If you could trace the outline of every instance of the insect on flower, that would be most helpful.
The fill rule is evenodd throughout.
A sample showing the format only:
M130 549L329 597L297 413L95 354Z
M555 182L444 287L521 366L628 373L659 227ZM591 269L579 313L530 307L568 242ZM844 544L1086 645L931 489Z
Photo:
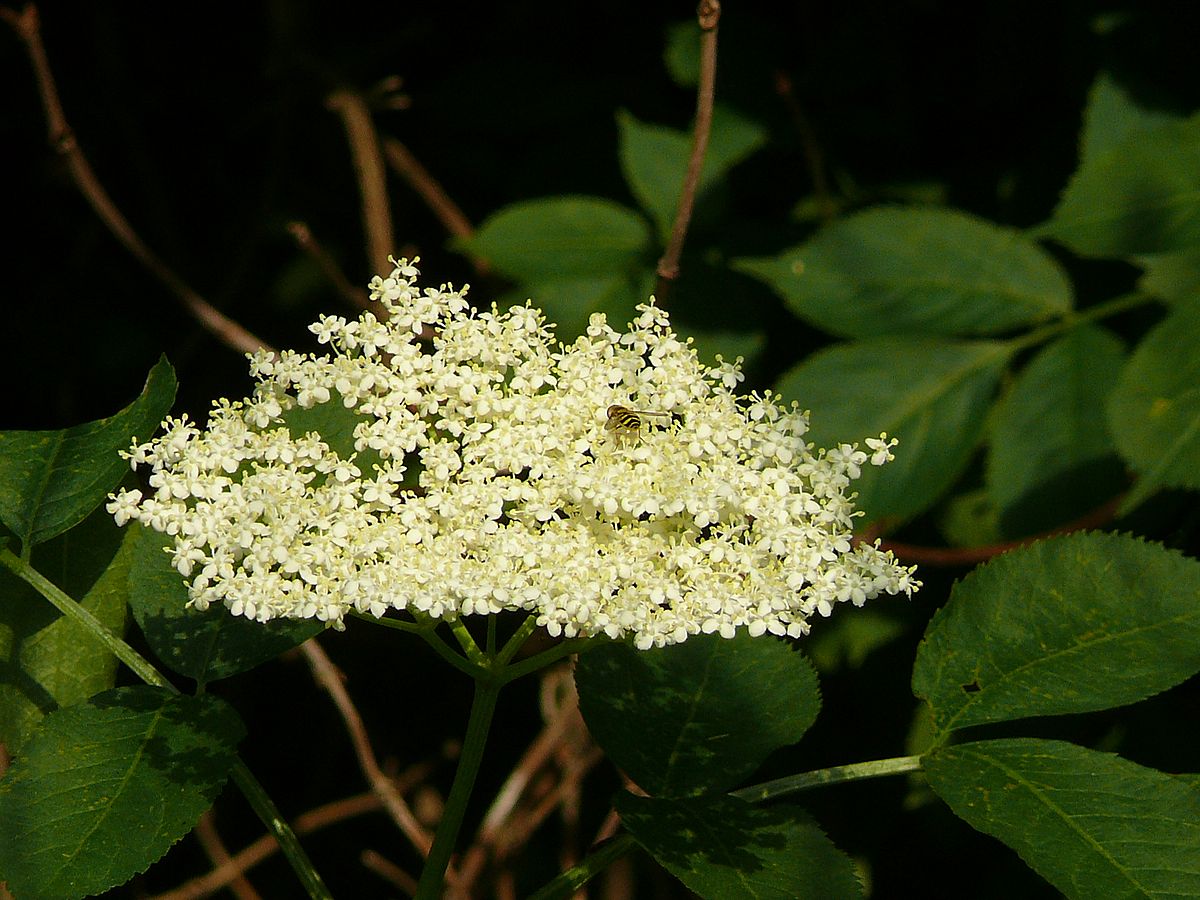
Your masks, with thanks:
M642 423L641 416L653 416L671 418L671 413L636 410L620 405L615 404L608 407L606 429L622 435L636 434L640 431Z

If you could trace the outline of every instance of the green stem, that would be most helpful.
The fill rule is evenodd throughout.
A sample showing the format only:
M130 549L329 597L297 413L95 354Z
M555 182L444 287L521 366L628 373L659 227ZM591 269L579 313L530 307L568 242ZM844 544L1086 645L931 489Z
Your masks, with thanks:
M111 631L86 609L43 576L26 561L5 548L0 551L0 562L33 587L66 617L81 625L145 682L176 694L181 692L148 661ZM275 837L293 870L312 898L319 900L332 900L332 896L294 834L261 786L239 758L235 762L231 775L263 823Z
M1086 323L1103 319L1140 306L1158 302L1155 298L1146 294L1133 292L1109 300L1079 312L1074 312L1046 325L1014 338L1006 342L1012 352L1039 345L1060 334Z
M500 651L496 659L500 665L506 665L525 643L530 636L536 629L536 616L529 615L521 624Z
M732 796L751 802L758 802L818 787L851 781L913 772L921 770L921 758L917 756L908 756L833 767L794 775L731 792Z
M532 895L528 900L559 900L573 896L576 892L618 859L626 855L638 845L629 834L622 834L605 843L577 865L563 872Z
M462 617L451 620L447 623L453 636L459 644L467 658L476 665L484 669L491 669L491 660L478 646L468 630Z
M493 676L476 679L475 692L461 755L453 783L429 855L426 860L414 900L436 900L442 896L444 876L463 822L474 783L482 761L488 733L502 683Z
M594 646L599 638L577 638L571 640L567 640L553 647L505 668L500 676L506 684L533 672L539 671L557 660L581 651L588 646Z
M498 616L490 614L487 618L487 625L485 651L487 657L494 660L497 659L496 651L497 635L497 622Z
M477 678L486 668L469 662L449 647L436 631L436 624L424 625L386 617L378 618L369 614L351 612L352 616L365 622L388 628L418 635L444 660L455 668L472 678Z
M433 625L417 622L410 622L402 619L385 616L381 617L351 609L348 614L353 618L370 624L414 634L422 634L433 630Z
M332 900L332 896L296 836L261 785L242 761L238 758L231 773L233 779L260 819L275 838L297 877L313 900Z
M6 548L0 551L0 562L29 584L65 616L83 627L95 637L121 661L146 683L167 689L175 693L180 693L153 665L112 632L91 613L42 575L27 562Z

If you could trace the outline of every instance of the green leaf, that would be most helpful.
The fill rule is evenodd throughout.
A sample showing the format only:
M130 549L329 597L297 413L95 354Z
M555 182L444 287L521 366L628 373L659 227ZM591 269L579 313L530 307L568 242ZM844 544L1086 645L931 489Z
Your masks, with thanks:
M592 733L613 761L650 794L681 796L728 789L753 772L772 750L797 742L814 721L820 704L815 674L807 660L787 644L766 636L754 638L741 631L732 640L713 635L696 635L677 645L640 652L620 642L598 647L581 656L575 672L582 712Z
M1136 257L1135 262L1143 268L1144 272L1138 283L1138 290L1169 302L1192 301L1200 294L1200 249L1190 249L1176 253L1148 255Z
M956 211L886 207L869 210L837 220L816 234L812 239L773 258L736 260L733 267L757 277L771 287L797 315L828 333L854 338L901 334L926 335L988 335L1043 321L1069 311L1072 305L1071 285L1055 260L1021 233Z
M10 752L17 752L44 715L60 707L72 705L113 686L117 664L115 656L85 628L59 613L27 584L5 569L0 575L0 663L6 672L0 680L0 740ZM111 539L122 535L104 509L98 509L79 526L35 548L31 562L39 571L76 596L85 592L80 604L118 636L124 632L127 592L126 579L131 559L126 548Z
M185 697L147 686L119 688L79 705L48 714L0 785L0 867L13 894L23 900L64 900L99 893L143 871L189 831L220 790L235 759L235 747L244 730L232 709L215 696Z
M1138 701L1185 681L1200 669L1200 563L1159 546L1120 535L1079 533L1035 543L1004 555L973 571L953 587L949 601L933 618L917 653L912 680L914 694L930 703L937 728L943 732L984 723L1106 709Z
M859 493L857 505L873 519L883 517L908 518L932 506L963 470L982 435L988 404L1011 351L1002 343L883 338L836 346L814 354L782 378L776 387L785 400L793 400L813 412L808 438L822 448L873 437L885 431L900 440L894 460L881 468L867 466L855 486Z
M698 84L700 67L700 44L701 32L695 17L668 25L664 54L664 62L670 77L679 87L692 88Z
M184 579L171 565L166 549L173 539L135 525L138 533L133 550L133 566L129 580L130 607L155 654L170 668L203 684L246 671L299 644L322 631L325 624L315 620L257 622L232 615L220 605L203 611L187 608L188 592Z
M622 109L617 116L620 138L619 154L624 175L634 195L656 224L660 238L665 242L674 222L692 150L693 137L690 133L662 126L644 123ZM764 143L767 132L759 125L718 104L713 111L713 121L697 193L698 202L706 192L723 179L730 169Z
M135 437L148 439L172 406L176 386L173 371L164 356L151 371L141 395L132 404L110 417L59 431L0 431L0 521L15 533L24 549L53 538L81 521L102 502L130 467L117 453L128 448Z
M905 631L905 625L899 620L869 609L856 610L855 615L835 617L805 639L805 651L819 672L832 673L846 667L857 669L878 649L901 636Z
M957 494L948 499L940 512L938 524L941 533L947 544L953 547L979 547L999 542L1003 539L999 527L998 513L984 489L976 489Z
M1200 339L1200 302L1183 304L1141 341L1121 373L1108 405L1108 424L1120 455L1140 477L1133 493L1125 500L1123 510L1131 509L1158 489L1173 487L1200 489L1200 354L1195 353Z
M634 317L637 304L647 302L650 294L642 292L640 273L625 271L613 271L604 273L567 277L549 277L523 282L519 293L510 293L507 298L511 304L529 298L535 306L542 310L548 321L555 324L555 337L566 345L584 333L592 313L603 312L611 324L628 322Z
M651 253L651 237L645 221L631 210L607 200L582 196L555 196L511 205L490 216L471 237L457 241L454 246L468 253L486 259L499 270L520 281L605 275L629 271Z
M1200 245L1200 118L1179 122L1171 122L1126 135L1106 150L1085 159L1068 184L1050 221L1035 229L1037 236L1055 238L1083 256L1126 256L1184 250Z
M752 361L758 357L766 347L766 335L761 332L734 332L730 331L702 332L683 328L684 337L691 338L701 363L715 367L717 354L730 363L741 356L744 363Z
M1200 896L1200 793L1181 780L1106 753L1093 751L1060 741L1014 739L970 743L939 749L923 758L925 773L933 790L966 822L1012 847L1028 865L1068 897L1083 900L1113 897L1179 898Z
M721 900L734 897L758 900L791 900L795 898L840 900L863 896L854 865L801 810L782 806L761 809L730 797L660 799L621 794L614 802L624 824L634 839L664 867L700 897Z
M1125 487L1123 471L1107 429L1104 409L1124 361L1124 347L1114 335L1097 325L1078 328L1041 350L1022 372L993 417L986 476L988 494L1000 513L1004 534L1015 536L1037 533L1069 521Z
M355 428L367 420L357 409L346 408L339 393L334 389L330 400L307 408L296 406L284 412L280 417L293 439L300 439L309 433L316 433L324 443L342 459L347 460L354 458L358 468L367 476L383 463L378 452L368 447L361 452L355 450Z
M1124 140L1143 132L1152 130L1162 124L1180 121L1179 117L1166 113L1149 110L1139 106L1125 90L1114 81L1108 73L1101 72L1093 84L1084 118L1084 127L1081 139L1080 158L1084 163L1102 157L1105 153L1115 148Z

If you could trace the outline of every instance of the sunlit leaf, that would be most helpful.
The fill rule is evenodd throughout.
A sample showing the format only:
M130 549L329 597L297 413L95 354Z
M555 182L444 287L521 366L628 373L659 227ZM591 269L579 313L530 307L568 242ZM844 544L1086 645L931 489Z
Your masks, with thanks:
M1013 739L968 743L939 749L922 758L929 784L954 812L977 829L1001 840L1067 897L1088 900L1104 897L1180 898L1200 895L1200 791L1179 780L1108 753L1100 753L1060 741Z
M1107 499L1124 486L1123 472L1108 430L1104 408L1125 360L1122 343L1109 332L1096 326L1078 328L1042 349L1022 371L993 417L986 471L988 494L999 511L1006 534L1017 536L1043 531L1076 517Z
M814 354L780 380L776 387L785 400L794 400L812 412L810 438L819 447L830 447L842 442L860 442L884 432L899 439L894 460L880 469L869 465L855 484L860 496L856 504L871 517L907 518L933 505L963 470L982 436L988 405L1011 351L1001 343L885 338L840 345Z
M655 222L662 241L669 234L679 205L693 143L691 133L639 121L624 110L617 115L621 137L620 156L623 171L633 193ZM730 169L760 146L767 139L764 127L718 104L713 111L713 120L697 193L698 198L723 178Z
M1087 712L1129 704L1175 686L1200 671L1200 563L1155 544L1120 535L1079 533L1043 541L1009 552L976 569L955 585L948 603L934 617L919 648L913 672L913 692L930 703L939 731L1029 717Z
M840 336L865 337L900 334L973 336L995 334L1062 314L1072 307L1071 285L1052 257L1018 231L950 210L886 207L866 211L834 221L807 242L771 258L736 260L733 266L763 280L802 318L823 330Z
M148 441L172 405L176 386L173 370L163 357L151 371L141 395L133 403L111 417L57 431L0 431L0 520L17 535L23 547L31 547L61 533L83 520L114 489L130 466L118 453L128 449L134 437Z
M1080 158L1085 162L1098 158L1129 137L1167 123L1180 121L1179 117L1164 112L1147 109L1137 104L1127 90L1120 85L1105 71L1098 75L1091 89L1084 117L1084 126L1080 148Z
M1086 157L1069 182L1050 221L1037 228L1035 234L1056 239L1082 255L1122 257L1185 250L1200 245L1200 118L1165 124L1127 134L1105 150Z
M0 681L0 739L10 752L16 752L44 715L58 708L78 703L114 685L118 661L111 651L83 626L58 612L47 600L5 569L0 574L0 660L8 672ZM80 599L81 605L114 634L124 633L128 592L127 581L132 560L128 540L114 553L109 537L121 534L108 514L101 509L75 528L35 548L32 565L65 590L87 592ZM53 557L70 550L71 577L65 577L53 563ZM89 559L89 552L98 546L102 559Z
M223 606L217 605L203 611L187 608L188 592L183 576L173 568L164 549L172 540L135 524L128 527L139 530L133 548L133 565L129 578L130 607L155 654L169 667L202 683L218 680L251 669L321 632L325 626L320 621L279 619L261 623L230 614Z
M646 222L633 211L605 199L581 196L555 196L512 204L491 215L470 238L460 240L456 245L463 251L484 259L506 274L523 281L605 275L632 269L650 254L650 233Z

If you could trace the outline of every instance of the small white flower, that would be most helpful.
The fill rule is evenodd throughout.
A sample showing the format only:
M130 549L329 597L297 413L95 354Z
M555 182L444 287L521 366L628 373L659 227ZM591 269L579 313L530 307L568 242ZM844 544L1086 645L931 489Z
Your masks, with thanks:
M117 525L122 526L132 519L139 518L139 504L142 498L141 490L126 491L121 489L110 501L106 506L106 511L113 515Z
M870 458L871 464L875 466L881 466L894 459L891 449L897 445L898 441L894 438L889 440L885 431L878 439L867 438L864 442L873 452Z
M459 289L418 289L416 268L401 260L388 276L371 279L371 297L389 311L388 319L323 316L310 329L333 356L259 352L249 358L258 386L249 400L215 403L205 431L183 418L164 421L162 435L127 452L132 466L150 468L151 497L134 491L113 495L107 508L120 525L132 519L174 537L174 565L189 578L192 606L222 602L233 614L264 622L281 616L339 623L348 611L415 610L435 618L518 610L532 614L551 635L629 637L641 649L675 643L699 633L801 636L839 603L860 604L882 593L911 595L921 584L878 545L853 544L851 488L863 464L889 462L895 439L866 439L870 455L852 444L818 451L805 441L807 415L770 394L735 397L742 375L735 362L706 367L670 329L667 313L650 301L625 333L617 333L600 313L590 318L586 334L569 346L557 345L540 312L528 306L472 312ZM291 420L296 411L328 406L349 419L337 434L311 434ZM617 435L604 426L611 405L667 414L644 419L634 435ZM417 339L428 328L432 348Z

